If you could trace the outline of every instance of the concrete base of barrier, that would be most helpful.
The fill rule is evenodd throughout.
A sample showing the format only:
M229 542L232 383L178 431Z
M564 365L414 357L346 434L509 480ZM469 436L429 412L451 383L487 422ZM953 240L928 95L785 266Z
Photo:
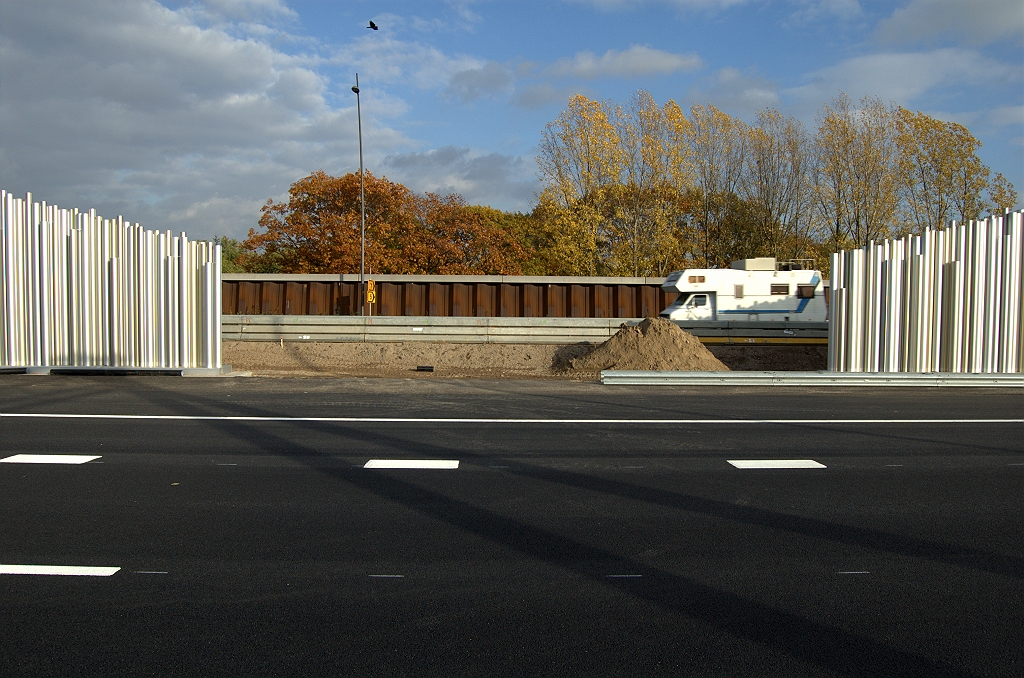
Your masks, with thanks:
M232 365L225 365L219 368L151 368L129 367L93 366L43 366L9 367L0 368L0 374L52 375L50 374L92 376L96 375L111 376L126 376L130 375L151 376L163 375L170 376L205 377L227 376L232 374Z
M906 387L979 387L1024 388L1024 374L1015 373L1011 374L923 373L851 373L821 372L700 372L646 371L626 371L606 370L601 372L602 384L669 385L698 386L703 385L746 386L860 386L883 387L891 386Z

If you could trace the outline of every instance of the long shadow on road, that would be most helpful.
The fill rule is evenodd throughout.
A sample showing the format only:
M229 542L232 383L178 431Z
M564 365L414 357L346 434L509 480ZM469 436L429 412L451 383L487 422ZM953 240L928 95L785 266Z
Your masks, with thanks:
M312 465L309 460L325 456L321 451L261 428L255 436L252 425L238 422L209 422L219 430L274 454L283 454L321 474L483 538L539 562L546 563L674 613L705 622L722 632L761 644L776 651L840 674L853 670L860 675L899 676L943 676L966 675L950 666L742 597L550 531L388 475ZM550 482L647 503L652 503L751 525L779 529L819 539L1017 577L1024 571L1021 560L967 549L749 507L578 474L541 468L517 461L509 470L531 480ZM316 422L297 422L293 425L315 434L381 443L406 450L410 442L387 433ZM605 578L604 571L643 573L645 585L638 588L627 581ZM424 442L417 444L417 453L451 454L453 450ZM192 408L209 406L192 398L178 404ZM463 457L483 458L462 450Z

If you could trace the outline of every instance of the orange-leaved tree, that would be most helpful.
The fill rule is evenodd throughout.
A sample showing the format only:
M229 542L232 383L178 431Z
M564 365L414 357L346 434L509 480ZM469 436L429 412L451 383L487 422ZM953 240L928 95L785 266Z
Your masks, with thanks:
M401 184L365 173L366 224L366 268L368 272L400 274L518 274L529 255L514 235L467 206L460 196L417 195ZM244 245L255 260L273 260L277 271L297 273L358 273L360 258L360 217L359 176L351 173L337 178L320 170L291 185L288 203L266 202L259 222L262 232L252 229Z

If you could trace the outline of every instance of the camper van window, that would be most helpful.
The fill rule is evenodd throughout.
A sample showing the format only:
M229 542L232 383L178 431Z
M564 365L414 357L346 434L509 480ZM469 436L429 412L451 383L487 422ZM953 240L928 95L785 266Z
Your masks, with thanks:
M738 299L742 299L744 296L744 285L734 285L734 298Z
M816 285L806 284L798 284L797 287L797 297L810 299L815 297L815 289Z
M691 299L690 306L698 307L706 305L707 301L707 295L694 295Z
M771 295L789 295L789 284L771 284L770 289Z
M698 276L694 275L692 276L688 276L688 283L705 283L705 276Z

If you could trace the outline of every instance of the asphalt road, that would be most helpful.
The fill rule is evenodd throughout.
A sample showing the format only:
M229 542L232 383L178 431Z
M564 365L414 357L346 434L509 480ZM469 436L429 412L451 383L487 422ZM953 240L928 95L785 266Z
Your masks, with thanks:
M1024 676L1024 401L1019 392L990 390L617 387L559 382L217 379L1 376L0 460L16 455L89 455L97 458L82 464L0 463L0 565L119 567L111 576L0 574L0 675L111 675L990 676ZM458 469L364 469L370 459L458 460ZM814 460L819 468L736 468L744 460Z

